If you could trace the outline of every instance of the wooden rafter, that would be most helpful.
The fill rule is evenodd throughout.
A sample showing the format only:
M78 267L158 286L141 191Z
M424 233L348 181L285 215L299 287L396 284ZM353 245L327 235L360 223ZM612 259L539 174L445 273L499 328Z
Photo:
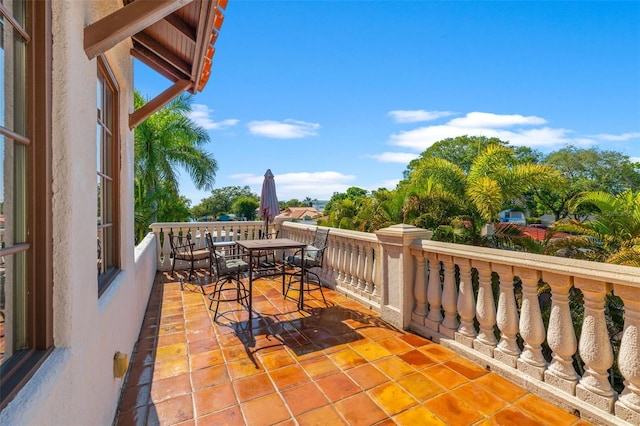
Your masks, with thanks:
M173 82L184 79L190 80L190 76L181 72L170 66L161 58L152 52L135 42L134 43L134 49L131 49L131 55L159 73L169 80Z
M166 48L166 47L143 32L141 32L133 36L133 39L139 43L147 49L166 61L174 67L188 75L191 71L189 64Z
M177 96L192 86L192 82L187 80L180 80L137 110L130 114L129 119L129 124L130 130L134 128Z
M195 0L137 0L119 9L107 16L91 24L84 29L84 47L87 58L92 59L124 40L141 31L175 11Z
M165 17L165 21L171 25L183 34L190 40L195 43L197 38L196 30L183 20L175 14L172 14Z

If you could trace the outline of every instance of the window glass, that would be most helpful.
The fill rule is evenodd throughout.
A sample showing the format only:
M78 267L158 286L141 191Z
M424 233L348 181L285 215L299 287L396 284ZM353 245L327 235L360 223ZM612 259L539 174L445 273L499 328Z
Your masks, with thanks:
M117 186L117 179L119 172L119 160L118 142L114 135L113 129L118 127L115 118L117 114L117 86L104 59L100 56L98 60L97 107L97 122L96 139L97 161L97 209L98 213L97 228L97 258L98 290L100 295L113 278L119 266L117 233L118 229L118 217L116 197L118 193Z
M0 85L2 92L0 110L0 126L21 135L25 135L26 129L26 77L25 79L27 44L23 37L5 18L0 15L0 23L2 30L2 37L0 41Z
M26 68L28 35L25 30L25 3L19 1L2 2L12 15L10 19L0 14L0 372L3 365L15 355L29 347L29 321L27 262L28 258L28 178L28 148L29 140L26 132L27 112Z

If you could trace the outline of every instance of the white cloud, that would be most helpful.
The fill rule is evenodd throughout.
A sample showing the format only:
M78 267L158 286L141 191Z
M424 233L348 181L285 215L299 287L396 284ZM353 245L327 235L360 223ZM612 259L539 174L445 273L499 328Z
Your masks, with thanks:
M317 136L317 129L321 126L317 123L312 123L290 119L286 119L282 121L265 120L261 121L250 121L247 126L251 134L271 138L285 139L302 138L308 136Z
M635 163L640 163L640 157L631 157L629 158L630 162Z
M600 139L608 141L626 141L631 139L640 138L640 132L629 132L618 135L610 134L601 134L593 135L594 138Z
M587 146L596 143L590 138L572 136L573 131L568 129L545 127L530 127L548 122L543 118L534 116L510 115L502 115L490 113L472 112L463 117L453 119L444 124L421 127L406 131L402 131L391 135L389 142L392 145L410 148L418 152L422 152L438 141L448 138L453 138L466 135L473 136L495 137L517 146L527 146L538 149L551 148L555 149L567 144L572 144L578 146Z
M198 125L207 130L215 130L227 128L235 125L240 121L236 119L227 119L217 122L213 121L211 117L214 111L214 110L203 104L192 104L192 110L187 116Z
M534 125L545 124L546 120L542 118L534 116L524 116L516 114L509 115L479 112L471 112L464 117L456 118L446 123L451 126L467 128L482 127L498 128L511 127L517 125Z
M368 156L381 162L386 163L396 163L407 164L411 161L419 157L419 155L414 153L394 152L384 152L382 153Z
M334 171L312 172L298 172L278 174L274 171L277 192L279 200L289 200L293 198L301 199L307 197L323 200L329 200L334 192L345 192L353 183L356 179L356 175L349 175ZM262 184L264 177L261 175L238 174L230 176L230 178L238 181L238 185L249 185L256 194L260 194Z
M454 112L446 111L427 111L420 109L422 110L394 110L387 113L398 123L408 123L415 122L432 121L440 118L449 116L455 114Z

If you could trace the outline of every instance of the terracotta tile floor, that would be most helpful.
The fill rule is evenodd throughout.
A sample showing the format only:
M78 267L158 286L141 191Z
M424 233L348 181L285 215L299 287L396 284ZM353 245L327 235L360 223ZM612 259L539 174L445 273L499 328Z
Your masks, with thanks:
M133 355L114 425L360 425L583 425L587 423L448 350L421 337L400 331L382 322L377 314L329 289L325 289L326 306L317 290L305 295L305 311L298 311L296 300L283 298L280 279L260 279L254 283L253 301L254 315L249 327L247 309L236 303L222 303L215 323L207 298L198 287L181 288L180 283L165 273L159 273L154 285L137 345ZM212 285L205 284L204 291L210 294Z

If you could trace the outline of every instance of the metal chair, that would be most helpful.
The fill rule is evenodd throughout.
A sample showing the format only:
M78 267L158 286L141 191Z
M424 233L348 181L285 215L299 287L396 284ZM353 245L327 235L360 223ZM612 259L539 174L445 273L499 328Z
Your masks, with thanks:
M214 302L216 304L214 312L214 321L216 320L218 313L220 302L237 302L244 306L247 306L248 297L250 296L249 291L241 279L242 274L250 272L249 263L243 259L245 255L235 254L216 250L210 232L206 236L208 245L211 251L211 256L216 280L213 285L213 292L208 295L210 302L209 310L212 310Z
M192 238L190 233L181 236L173 234L173 231L169 231L168 235L171 251L172 265L171 276L174 276L175 265L177 260L188 261L190 265L189 275L186 281L190 281L192 276L195 272L194 266L196 261L209 260L209 273L212 274L211 255L209 248L199 249L195 249L195 244L191 240Z
M325 304L327 303L322 288L323 287L318 274L312 270L320 271L323 267L324 253L326 249L328 241L329 229L323 228L316 228L313 242L304 249L304 261L302 258L302 250L298 250L294 254L287 257L286 261L288 267L292 269L290 273L289 282L285 291L286 298L292 283L296 281L296 277L301 277L303 269L305 272L304 288L300 288L300 291L310 291L319 289ZM310 275L315 277L314 283L310 278Z

